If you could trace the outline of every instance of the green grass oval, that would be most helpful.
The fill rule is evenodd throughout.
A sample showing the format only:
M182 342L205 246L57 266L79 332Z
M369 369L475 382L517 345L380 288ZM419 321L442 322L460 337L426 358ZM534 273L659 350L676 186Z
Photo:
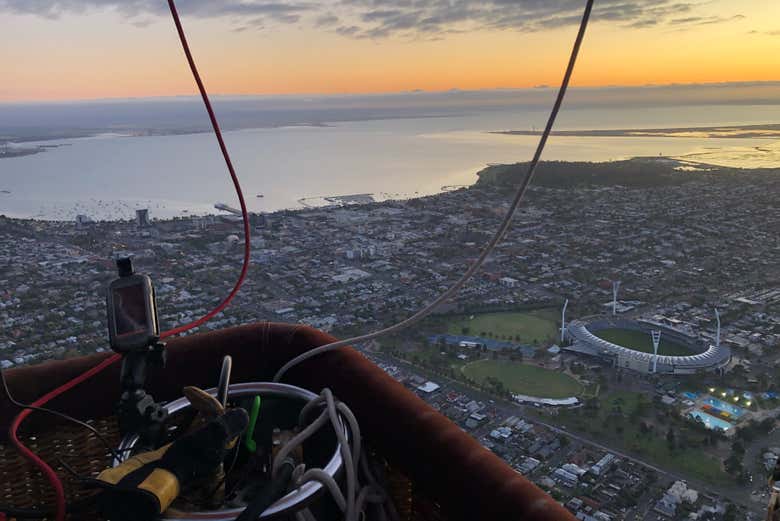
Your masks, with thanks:
M517 312L496 312L471 315L458 315L450 318L447 325L447 332L456 335L465 334L476 336L485 336L498 339L529 344L542 344L548 341L555 341L559 334L559 316L557 310L545 309ZM466 327L467 332L463 333Z
M535 366L503 360L480 360L464 365L462 370L465 375L479 382L490 376L497 378L513 393L545 398L562 398L579 395L582 390L581 384L571 377L565 374Z
M647 353L653 353L653 348L651 334L635 330L618 328L607 328L592 332L598 337L609 342L631 349ZM686 356L695 354L697 353L680 344L665 339L662 333L658 354L664 356Z

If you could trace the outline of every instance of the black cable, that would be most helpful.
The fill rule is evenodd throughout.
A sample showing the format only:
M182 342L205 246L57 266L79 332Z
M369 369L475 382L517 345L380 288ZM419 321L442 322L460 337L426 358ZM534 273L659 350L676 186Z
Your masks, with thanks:
M232 449L233 453L231 463L227 470L224 471L224 475L220 480L217 485L212 491L212 492L204 496L204 505L206 501L210 501L219 490L222 485L226 483L228 477L233 470L237 462L238 456L240 450L242 437L240 435L237 440L234 448ZM224 495L227 496L227 493Z
M26 519L50 519L57 512L53 508L44 510L32 508L20 508L0 505L0 512L11 518ZM76 513L84 511L86 508L90 507L93 501L90 497L91 502L85 501L77 504L69 503L67 505L67 513Z
M0 505L0 512L11 518L28 519L44 519L49 517L55 513L53 509L44 510L29 508L20 508Z
M16 400L11 393L4 373L0 368L0 380L5 394L10 402L14 405L22 409L27 409L35 411L47 413L64 419L82 427L92 432L104 445L107 449L117 460L121 461L121 457L119 453L97 429L87 423L59 411L43 407L38 407L23 403Z
M292 459L287 459L282 464L276 476L271 479L258 493L236 519L236 521L254 521L270 506L280 498L285 492L290 482L295 465Z
M237 462L239 451L240 453L240 447L242 438L240 435L235 445L233 457L230 465L226 471L225 476L225 480L234 469Z
M279 382L289 369L310 358L337 348L363 342L400 331L416 323L430 315L436 308L456 295L461 288L472 278L505 235L511 225L512 219L530 184L564 98L588 23L594 0L587 0L579 29L559 91L546 125L528 169L517 190L516 194L499 227L473 264L467 269L455 283L429 303L409 317L397 323L374 332L328 343L300 354L283 365L274 376L273 382Z
M56 508L46 508L42 509L32 508L22 508L5 505L0 505L0 512L11 518L28 519L42 519L46 518L50 519L56 512ZM89 508L94 504L96 497L92 496L73 502L67 504L67 513L76 513L81 512Z
M349 344L367 340L400 330L413 324L430 314L438 305L452 297L472 276L481 266L509 228L511 220L531 181L545 145L563 100L583 38L593 4L593 0L587 0L585 10L571 56L557 97L546 126L527 172L497 232L483 250L476 261L451 288L443 293L433 302L404 321L374 333L332 343L315 349L297 357L286 364L275 376L274 381L278 381L288 369L308 358L329 350ZM284 464L279 470L279 476L269 483L239 517L237 521L246 521L253 520L275 501L275 497L284 492L292 474L292 464ZM5 393L11 403L23 409L49 413L81 426L91 431L117 459L121 459L117 452L95 428L64 413L43 407L36 407L16 401L10 393L4 374L0 368L0 375ZM43 510L4 508L0 506L0 511L18 517L42 517ZM181 33L172 0L168 0L178 28ZM234 291L236 292L244 276L244 272ZM224 152L219 132L215 129ZM239 190L239 197L243 206L243 198ZM27 516L12 513L27 512ZM226 156L232 175L232 166ZM248 231L248 224L245 218L245 227ZM248 232L245 237L248 246ZM254 510L262 508L253 515ZM245 257L249 256L246 248ZM238 183L234 175L234 183ZM204 98L208 107L208 100ZM268 505L262 506L266 501Z

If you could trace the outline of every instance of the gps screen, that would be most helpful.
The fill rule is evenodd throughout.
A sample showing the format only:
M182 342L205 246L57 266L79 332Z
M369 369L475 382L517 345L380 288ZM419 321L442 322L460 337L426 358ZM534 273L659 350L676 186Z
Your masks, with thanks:
M114 289L113 294L114 313L116 324L116 332L117 336L124 336L133 334L146 332L148 328L147 322L146 309L143 287L140 284Z

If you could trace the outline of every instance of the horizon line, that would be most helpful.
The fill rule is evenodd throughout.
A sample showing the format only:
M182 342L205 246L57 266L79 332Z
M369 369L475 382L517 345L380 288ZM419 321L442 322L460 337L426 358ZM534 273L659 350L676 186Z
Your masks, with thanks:
M412 89L395 91L323 93L311 92L289 93L252 93L248 94L230 93L214 93L209 96L216 98L304 98L308 97L325 98L372 97L410 95L435 95L465 93L503 93L527 91L554 90L557 86L547 84L523 87L489 87L477 89L461 89L457 87L441 90ZM91 98L33 99L7 100L0 100L0 105L43 105L52 104L118 102L127 101L167 101L201 99L196 92L185 94L156 95L142 96L123 96ZM780 86L780 79L776 80L756 80L711 82L623 84L573 86L569 89L578 91L593 90L628 89L685 87L735 87Z

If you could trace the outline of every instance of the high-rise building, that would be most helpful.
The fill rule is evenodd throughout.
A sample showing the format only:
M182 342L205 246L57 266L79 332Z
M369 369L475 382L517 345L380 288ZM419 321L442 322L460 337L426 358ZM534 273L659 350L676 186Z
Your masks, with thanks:
M136 223L138 228L146 228L151 226L149 218L149 209L136 209Z
M91 218L86 215L82 214L78 214L76 217L76 224L77 228L82 228L87 225L91 224L94 222Z

